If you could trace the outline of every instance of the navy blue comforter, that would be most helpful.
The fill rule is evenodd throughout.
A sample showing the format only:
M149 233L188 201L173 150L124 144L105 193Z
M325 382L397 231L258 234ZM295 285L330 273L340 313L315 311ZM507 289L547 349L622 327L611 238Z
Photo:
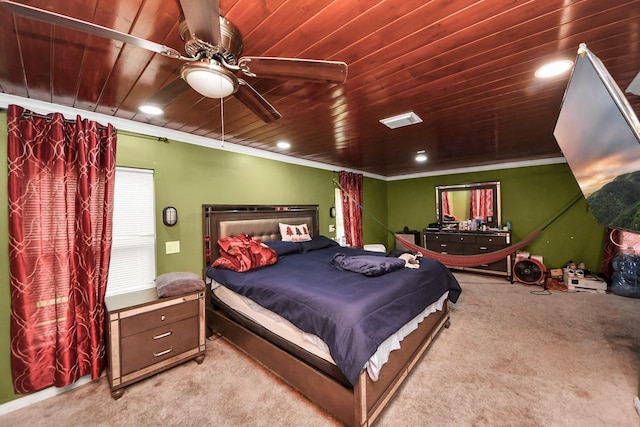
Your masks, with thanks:
M423 257L419 270L405 268L375 277L368 277L359 273L339 270L331 266L331 261L337 252L341 252L349 256L373 254L365 251L337 246L330 246L304 253L295 253L281 256L276 264L241 273L219 268L210 268L207 273L209 277L238 293L247 297L287 319L302 330L317 335L325 341L336 364L353 385L357 382L360 371L382 342L449 290L449 301L456 303L461 291L459 284L447 268L437 261Z

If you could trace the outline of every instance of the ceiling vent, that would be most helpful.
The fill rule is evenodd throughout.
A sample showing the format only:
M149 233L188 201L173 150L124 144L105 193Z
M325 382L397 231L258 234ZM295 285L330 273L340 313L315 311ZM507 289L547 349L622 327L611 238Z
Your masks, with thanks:
M414 124L421 123L422 119L413 112L406 113L383 119L380 120L380 122L391 129L394 129Z

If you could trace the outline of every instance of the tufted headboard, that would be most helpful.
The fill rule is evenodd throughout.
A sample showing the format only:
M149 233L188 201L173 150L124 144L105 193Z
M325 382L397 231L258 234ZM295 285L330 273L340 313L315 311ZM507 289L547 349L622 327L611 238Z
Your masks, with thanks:
M318 205L300 205L278 206L256 205L203 205L203 223L204 267L218 257L218 251L217 240L223 237L228 237L243 233L259 238L264 241L273 240L280 240L279 223L296 224L306 223L309 228L310 235L315 236L319 235L318 214Z

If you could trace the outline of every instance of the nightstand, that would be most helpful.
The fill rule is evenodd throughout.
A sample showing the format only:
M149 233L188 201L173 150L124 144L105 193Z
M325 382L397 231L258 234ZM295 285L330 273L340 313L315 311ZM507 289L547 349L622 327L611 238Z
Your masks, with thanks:
M112 398L117 399L123 395L126 386L193 358L200 365L205 358L205 292L201 291L168 298L158 298L156 288L151 288L139 291L107 297L105 301L108 323L107 351L108 357L108 375Z

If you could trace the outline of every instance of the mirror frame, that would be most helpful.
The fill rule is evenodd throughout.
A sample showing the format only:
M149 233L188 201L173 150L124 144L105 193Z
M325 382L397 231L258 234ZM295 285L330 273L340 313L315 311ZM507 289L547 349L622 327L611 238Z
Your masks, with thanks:
M501 224L501 206L500 181L491 181L489 182L482 182L453 185L448 185L436 186L436 216L438 222L441 226L455 224L463 220L453 221L444 221L442 217L442 192L461 191L467 191L481 189L493 189L493 198L494 212L493 221L486 223L489 228L496 229L500 228Z

